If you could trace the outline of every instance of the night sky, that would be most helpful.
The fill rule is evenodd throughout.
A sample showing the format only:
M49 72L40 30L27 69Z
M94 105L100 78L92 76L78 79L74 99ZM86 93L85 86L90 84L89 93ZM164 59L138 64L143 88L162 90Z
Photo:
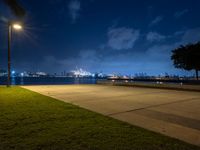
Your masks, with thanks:
M189 75L190 73L185 71L174 69L172 62L170 58L172 50L182 44L186 44L200 41L200 0L20 0L22 6L26 9L27 13L24 19L24 30L20 32L13 32L12 47L12 70L19 71L43 71L51 73L73 70L77 68L82 68L88 71L93 72L132 74L144 72L150 75L160 75L166 72L170 74L180 74ZM0 69L7 69L7 30L4 22L5 18L14 18L9 9L0 1L0 13L1 17L0 30Z

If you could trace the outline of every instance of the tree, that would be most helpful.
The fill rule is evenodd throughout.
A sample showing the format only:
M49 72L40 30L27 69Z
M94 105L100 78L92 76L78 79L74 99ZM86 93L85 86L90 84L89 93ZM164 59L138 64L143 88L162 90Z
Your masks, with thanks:
M183 46L181 44L181 46L173 50L172 49L172 53L171 60L173 60L174 66L177 68L179 68L190 71L191 70L195 70L196 74L196 78L198 81L198 72L200 69L200 42L194 44L190 44Z
M5 4L9 6L13 13L18 17L24 17L25 15L25 11L23 7L19 4L20 3L16 1L18 0L3 0Z

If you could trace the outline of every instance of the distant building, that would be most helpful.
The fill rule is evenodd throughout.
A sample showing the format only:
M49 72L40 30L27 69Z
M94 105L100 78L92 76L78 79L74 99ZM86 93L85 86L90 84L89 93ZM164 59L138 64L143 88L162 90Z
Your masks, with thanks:
M94 77L95 75L89 72L84 70L81 68L79 69L78 69L71 71L71 74L76 77Z
M35 72L36 76L40 77L43 76L47 76L47 73L43 72L36 72L36 74Z
M22 77L43 77L48 76L48 74L44 72L29 72L23 71L25 72L22 72L17 76Z
M7 76L7 71L2 69L0 71L0 77Z

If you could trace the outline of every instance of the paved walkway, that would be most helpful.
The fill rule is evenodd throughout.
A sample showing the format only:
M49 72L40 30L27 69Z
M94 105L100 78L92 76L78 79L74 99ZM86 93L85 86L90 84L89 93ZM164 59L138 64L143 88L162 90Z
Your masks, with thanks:
M80 106L99 113L127 122L131 124L135 125L154 131L173 137L174 137L192 144L199 145L200 147L200 92L191 92L170 90L156 89L144 88L122 87L114 86L92 85L53 85L51 86L22 86L25 88L57 99Z

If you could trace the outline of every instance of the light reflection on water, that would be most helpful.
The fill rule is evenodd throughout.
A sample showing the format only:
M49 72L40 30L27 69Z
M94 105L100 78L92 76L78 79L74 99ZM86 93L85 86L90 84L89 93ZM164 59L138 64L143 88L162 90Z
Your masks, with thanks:
M42 84L46 85L51 84L96 84L96 79L94 78L79 78L63 77L12 77L11 80L11 84L14 85L38 85ZM0 77L0 85L6 85L7 83L7 78L5 77Z

